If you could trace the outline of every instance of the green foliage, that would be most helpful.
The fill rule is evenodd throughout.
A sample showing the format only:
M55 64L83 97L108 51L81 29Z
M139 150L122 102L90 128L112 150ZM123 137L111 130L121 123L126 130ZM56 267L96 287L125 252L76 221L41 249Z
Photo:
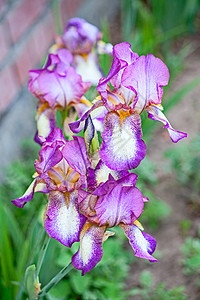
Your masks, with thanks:
M170 159L171 163L171 168L176 175L178 182L188 187L192 192L192 194L198 196L200 192L200 158L199 154L200 144L200 135L197 135L191 143L187 144L183 144L176 148L177 149L169 150L166 152L166 156Z
M181 251L183 255L182 263L184 267L184 270L185 274L190 275L195 275L195 274L199 275L200 273L200 239L198 238L196 238L188 237L185 241L183 245L181 247Z
M184 288L183 286L179 286L175 288L171 289L166 289L165 284L166 283L160 282L155 288L155 285L152 273L148 271L142 271L140 275L140 284L139 288L134 288L131 290L130 295L140 295L142 300L164 300L162 299L169 300L186 300L187 298L184 292Z

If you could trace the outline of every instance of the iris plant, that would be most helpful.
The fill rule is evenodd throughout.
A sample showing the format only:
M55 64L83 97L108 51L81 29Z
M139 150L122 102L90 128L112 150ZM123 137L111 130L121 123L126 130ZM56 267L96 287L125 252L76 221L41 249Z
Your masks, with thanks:
M148 200L136 186L137 175L129 171L137 167L146 154L146 146L142 138L141 118L140 114L146 109L149 118L163 123L174 143L187 136L183 132L175 131L163 113L161 103L163 92L162 87L168 85L169 71L165 64L159 59L150 54L146 56L140 56L132 51L129 43L121 43L113 47L113 62L108 76L100 79L97 88L99 95L92 104L84 98L84 94L93 82L83 81L85 77L78 74L82 67L80 61L84 60L87 67L84 71L86 75L90 58L93 54L93 49L101 37L99 30L94 26L81 19L75 18L68 22L62 38L62 47L57 45L56 52L49 55L47 63L43 69L30 71L29 90L39 99L37 116L38 128L37 138L42 146L39 152L39 160L34 161L36 171L33 182L23 196L12 201L17 207L22 207L33 198L35 192L47 193L48 200L44 214L44 227L49 235L69 248L75 242L80 242L80 249L72 256L72 263L74 267L82 271L82 275L91 270L101 260L103 253L102 243L109 237L113 235L112 227L120 226L128 238L136 256L153 261L157 261L152 255L157 244L153 237L143 232L143 228L138 219L143 211L144 203ZM70 128L75 133L84 128L84 137L75 136L70 141L64 137L62 130L56 127L56 110L68 111L70 107L76 108L80 119L70 124ZM97 131L101 132L102 142L99 146ZM96 75L95 80L99 75L98 70L93 69Z

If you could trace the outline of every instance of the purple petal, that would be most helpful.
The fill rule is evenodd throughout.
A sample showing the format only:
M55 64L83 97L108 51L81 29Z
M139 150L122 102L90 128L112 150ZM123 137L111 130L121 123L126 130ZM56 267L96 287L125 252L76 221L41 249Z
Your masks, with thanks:
M63 155L66 160L70 166L80 174L86 174L87 170L87 169L90 165L90 162L88 157L86 148L84 138L78 136L74 136L74 140L72 140L68 142L67 143L63 149Z
M22 197L15 199L11 201L14 205L20 208L24 207L24 205L28 202L32 200L35 192L48 193L49 193L49 191L46 186L46 185L42 183L38 177L34 179L34 180L28 188Z
M174 143L176 143L181 139L187 137L187 133L179 132L181 131L176 131L171 125L168 120L158 107L151 105L153 106L150 106L146 109L148 113L148 117L153 120L158 121L159 121L165 124L164 128L167 128L168 131L171 139Z
M105 103L107 102L107 90L106 88L109 81L111 81L112 85L116 88L119 88L121 85L121 79L122 73L125 67L132 63L134 63L138 58L139 57L137 53L133 53L131 49L131 45L128 43L123 42L123 43L118 44L113 47L113 62L111 68L107 77L105 78L100 79L99 84L97 87L97 90L100 94Z
M143 210L144 203L143 202L143 196L141 192L135 187L128 186L124 186L123 183L118 181L114 187L105 195L99 197L96 203L94 208L96 212L100 225L101 226L106 224L110 227L114 227L120 223L128 224L131 225L141 214Z
M44 223L45 229L49 235L51 237L57 240L61 243L70 248L72 244L79 241L79 235L82 228L86 220L86 219L79 211L77 204L77 193L76 191L69 193L62 193L57 191L55 192L50 192L48 204L45 213L45 221Z
M50 169L61 161L63 157L62 150L63 147L67 142L64 137L61 129L59 128L55 128L49 135L45 141L43 142L42 147L39 152L39 160L40 161L36 160L35 165L36 171L40 174L47 172Z
M103 255L103 250L102 245L104 233L105 232L106 226L100 227L98 225L90 223L86 223L81 232L80 237L80 248L76 254L72 256L72 264L76 269L81 270L82 270L82 275L83 275L93 269L96 265L101 259Z
M90 87L90 83L86 82L84 83L80 75L78 75L74 68L70 67L70 63L72 62L72 54L68 50L64 49L59 49L56 55L50 53L47 64L44 69L36 70L32 70L29 72L30 76L29 85L29 90L38 98L42 101L48 102L51 108L55 108L60 107L65 108L72 103L80 103L81 98L84 94Z
M95 191L93 191L93 194L98 196L102 196L107 194L109 190L110 190L114 187L119 183L123 185L121 186L127 186L127 187L131 186L132 187L136 185L137 179L137 175L134 173L129 173L128 171L126 172L124 171L120 173L123 174L124 172L124 177L120 178L116 181L110 173L109 176L108 180L104 183L99 185ZM126 174L128 173L128 175Z
M162 86L168 85L169 77L169 73L168 69L164 63L160 59L155 57L151 53L146 56L142 56L134 63L128 66L124 71L122 77L122 84L129 89L131 89L136 94L136 98L137 102L135 108L138 113L139 113L149 105L152 104L160 104L162 99L163 91Z
M106 165L110 168L118 171L125 170L129 170L137 167L141 161L145 157L146 151L146 145L142 139L141 122L140 116L138 114L134 114L123 118L118 114L113 112L109 112L106 116L104 120L104 130L101 136L103 140L99 153L101 158Z
M43 145L39 152L39 162L37 159L35 163L35 168L39 175L46 172L61 161L63 157L63 156L60 150L60 145L58 145L55 147L53 147L49 145Z
M55 146L59 145L60 147L67 143L66 139L64 138L62 130L60 128L56 127L50 134L46 140L45 143L45 145L51 145L52 147Z
M77 74L75 70L71 67L69 67L66 72L65 76L62 76L57 73L53 71L49 71L45 70L41 72L40 76L38 78L38 85L42 93L43 97L49 104L53 109L57 105L61 106L61 107L65 108L71 103L79 103L81 99L85 92L82 82L81 76Z
M128 237L129 241L129 242L131 246L135 252L135 256L142 258L147 259L153 262L153 261L157 261L151 254L155 251L156 245L156 241L153 237L148 234L141 232L139 228L135 225L130 225L132 226L120 224L120 227L122 227L126 236Z

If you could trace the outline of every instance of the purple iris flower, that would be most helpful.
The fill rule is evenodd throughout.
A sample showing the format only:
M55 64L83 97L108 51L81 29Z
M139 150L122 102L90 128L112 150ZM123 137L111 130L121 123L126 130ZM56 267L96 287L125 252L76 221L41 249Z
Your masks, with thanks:
M91 109L84 114L80 120L69 126L74 133L80 131L83 127L82 122L90 115L94 123L98 120L98 130L102 132L101 136L103 140L99 154L101 158L108 167L119 171L136 168L145 156L146 152L146 146L142 138L141 120L140 115L145 109L148 113L149 118L154 120L163 122L168 131L173 142L175 142L187 136L186 133L175 131L165 116L162 112L161 99L162 101L163 91L162 87L168 84L169 76L169 72L167 67L160 59L155 57L151 54L139 57L137 53L132 52L131 47L129 43L121 43L113 47L113 63L107 77L100 79L97 89L100 95Z
M81 75L83 80L91 82L93 85L97 85L99 80L103 75L98 62L98 54L107 54L111 55L113 47L110 43L105 43L101 40L102 34L97 27L87 22L86 20L77 17L69 20L65 27L64 32L57 44L52 47L52 51L56 51L56 48L60 48L64 47L70 51L73 56L72 66L76 69L77 73Z
M60 129L56 127L43 143L39 153L39 159L35 163L36 174L34 174L35 179L23 196L12 201L17 207L22 207L33 198L35 192L48 193L48 202L44 214L44 225L49 236L56 239L64 245L70 247L75 242L80 242L80 248L76 254L72 257L72 263L74 267L82 271L82 275L91 270L101 259L103 254L102 243L110 236L115 233L106 230L117 225L123 228L136 255L154 262L156 260L151 254L155 251L156 242L154 238L146 234L141 231L142 227L137 220L143 210L145 198L136 186L137 175L124 171L119 171L111 170L100 160L93 169L88 156L84 138L80 137L74 137L74 140L66 141Z
M62 35L63 42L66 46L67 49L73 54L86 54L90 53L94 45L102 38L102 34L97 27L89 23L85 20L80 18L73 18L68 21L64 30L63 37Z
M137 179L137 175L131 173L115 181L111 174L105 183L101 183L94 191L90 193L83 190L79 190L78 200L80 210L87 219L80 233L80 248L76 254L72 258L72 263L74 267L82 271L82 275L91 270L101 259L103 255L102 245L105 240L114 233L106 230L118 225L123 229L126 236L127 236L136 256L153 261L157 260L151 255L154 251L156 246L156 240L148 234L142 233L140 224L137 220L142 213L145 199L144 200L142 193L135 186Z
M82 98L83 96L90 86L90 82L83 82L80 75L76 72L74 68L69 65L72 63L73 58L72 54L66 49L59 49L56 55L54 54L50 54L47 62L43 69L29 71L30 77L29 84L28 86L31 93L36 96L39 100L36 118L37 122L37 129L36 140L42 143L44 137L45 139L56 126L56 120L55 115L57 110L65 110L73 107L78 110L80 116L91 106L89 102Z

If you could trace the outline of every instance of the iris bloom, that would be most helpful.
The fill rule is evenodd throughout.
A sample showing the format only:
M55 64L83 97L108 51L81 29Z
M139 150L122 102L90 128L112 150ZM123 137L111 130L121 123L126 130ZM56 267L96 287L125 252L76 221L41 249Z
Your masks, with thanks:
M102 34L97 27L80 18L73 18L68 21L65 28L64 32L58 43L53 46L49 51L54 51L58 48L66 47L73 55L73 59L72 66L76 69L77 73L81 75L83 80L91 82L93 85L97 85L99 80L102 76L102 73L98 63L98 54L112 54L112 47L113 47L110 43L106 44L101 40Z
M118 225L122 228L127 236L136 256L155 261L151 254L155 251L156 242L154 238L146 234L141 231L142 227L137 220L143 211L144 201L146 201L141 192L135 187L137 175L124 171L120 172L111 170L100 160L96 167L92 169L83 137L74 137L74 140L68 141L65 140L60 129L56 128L51 133L43 144L39 154L39 160L35 161L36 174L34 174L34 180L23 196L12 201L17 207L23 207L26 203L32 199L35 192L48 193L48 202L44 214L44 225L49 236L56 239L67 247L71 247L74 242L80 241L80 248L76 254L72 257L72 264L84 274L89 271L101 260L103 253L102 244L109 236L115 234L106 230Z
M29 91L39 99L38 108L36 117L37 121L37 127L38 131L36 135L36 140L41 143L50 133L56 126L56 120L55 115L57 110L64 111L69 110L69 108L74 107L80 117L91 105L83 96L90 86L90 82L83 82L80 75L70 65L73 59L72 54L66 49L59 49L56 55L54 54L50 54L47 62L43 69L29 71L30 78L29 83Z
M129 43L121 43L113 47L113 63L107 77L100 79L97 89L100 95L93 107L89 110L76 122L69 126L74 133L80 131L83 127L82 122L90 115L92 119L99 121L97 130L101 131L101 136L103 140L99 154L101 158L108 167L119 171L136 168L145 156L146 150L146 146L142 138L141 120L140 115L145 109L148 113L148 117L157 121L161 121L165 125L173 142L175 142L187 136L188 134L174 130L162 111L161 100L163 95L163 91L162 87L167 85L169 80L169 72L167 67L160 59L155 57L151 54L140 56L136 53L132 52L131 47ZM113 88L111 90L110 84Z

